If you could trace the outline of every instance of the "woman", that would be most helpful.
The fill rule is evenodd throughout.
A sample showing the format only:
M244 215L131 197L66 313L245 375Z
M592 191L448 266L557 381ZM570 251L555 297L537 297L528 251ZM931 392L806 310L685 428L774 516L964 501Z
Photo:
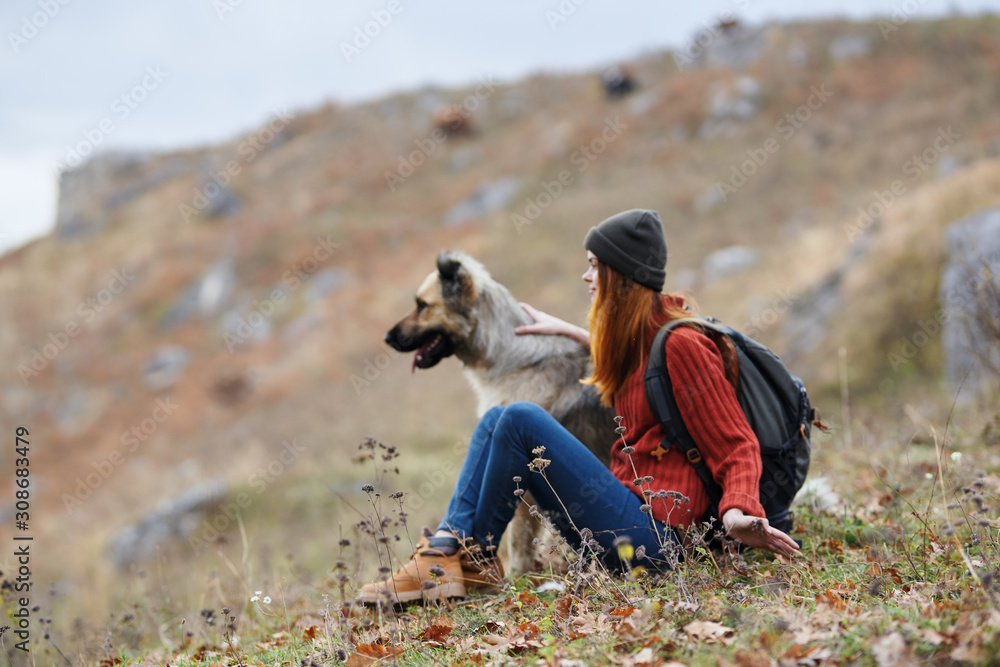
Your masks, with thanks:
M627 536L648 565L664 566L664 556L678 540L678 532L703 520L710 502L698 474L677 447L662 448L663 432L646 401L643 379L649 346L662 323L692 314L681 296L663 294L667 249L658 213L636 209L614 215L590 230L584 240L589 266L583 277L592 298L588 331L522 304L536 323L516 329L519 334L566 335L591 349L594 372L585 382L596 386L605 404L613 406L620 419L620 438L613 443L610 470L544 410L527 402L488 410L475 429L444 519L435 535L423 537L409 563L383 582L363 586L360 597L369 604L384 599L395 603L456 597L490 585L464 544L488 559L512 517L523 488L574 547L595 541L609 554L616 539ZM790 536L768 525L758 498L761 469L759 445L727 381L719 351L706 335L683 326L666 339L665 354L681 416L723 492L718 508L726 535L748 546L764 548L787 557L800 553Z

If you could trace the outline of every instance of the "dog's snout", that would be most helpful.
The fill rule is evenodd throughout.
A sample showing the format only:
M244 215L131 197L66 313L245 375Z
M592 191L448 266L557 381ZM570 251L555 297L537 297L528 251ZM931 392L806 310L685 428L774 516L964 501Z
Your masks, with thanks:
M409 351L412 347L413 338L402 331L401 325L398 324L388 331L384 337L384 341L393 348L398 351L403 352Z

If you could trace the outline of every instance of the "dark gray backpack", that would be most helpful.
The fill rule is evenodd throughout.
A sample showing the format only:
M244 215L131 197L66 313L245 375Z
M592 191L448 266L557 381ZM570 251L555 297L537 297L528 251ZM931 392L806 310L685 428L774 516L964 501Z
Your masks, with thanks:
M722 491L710 472L680 416L666 365L664 346L667 337L677 326L692 326L700 329L717 344L725 359L724 347L730 347L729 357L734 349L738 364L726 364L727 377L734 383L738 401L760 444L762 468L759 490L761 502L770 525L789 534L794 527L790 508L791 502L805 481L810 461L810 431L815 415L802 381L790 373L777 355L763 345L712 318L683 318L666 323L658 332L653 342L644 378L647 401L662 426L665 437L661 447L667 449L673 444L681 448L702 479L710 499L710 516L719 521L718 509Z

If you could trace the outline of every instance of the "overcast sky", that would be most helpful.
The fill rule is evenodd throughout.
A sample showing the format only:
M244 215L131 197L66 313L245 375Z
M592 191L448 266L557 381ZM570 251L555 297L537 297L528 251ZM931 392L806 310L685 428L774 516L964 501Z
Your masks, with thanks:
M752 23L817 17L937 16L956 11L964 13L1000 12L1000 0L707 0L695 3L660 0L508 0L489 2L446 0L420 3L406 0L157 0L1 0L0 13L3 41L0 45L0 253L48 231L54 222L58 168L81 142L101 149L114 148L168 150L224 140L264 123L276 109L309 110L327 101L352 102L431 84L452 86L490 75L507 82L535 72L593 69L652 50L687 46L694 35L729 11ZM375 36L366 42L357 36L366 26Z

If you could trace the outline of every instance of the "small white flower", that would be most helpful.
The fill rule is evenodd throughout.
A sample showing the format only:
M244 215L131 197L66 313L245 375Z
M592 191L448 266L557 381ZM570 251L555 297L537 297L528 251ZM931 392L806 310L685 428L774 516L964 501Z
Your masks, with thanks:
M264 604L269 604L271 603L271 599L269 596L265 596L263 599Z
M259 599L259 595L255 595L249 599L252 602L257 602Z
M956 451L951 453L951 459L955 464L959 463L962 457L962 453L958 451Z
M934 475L932 473L928 472L926 473L925 474L925 478L928 479L933 479L934 477Z

